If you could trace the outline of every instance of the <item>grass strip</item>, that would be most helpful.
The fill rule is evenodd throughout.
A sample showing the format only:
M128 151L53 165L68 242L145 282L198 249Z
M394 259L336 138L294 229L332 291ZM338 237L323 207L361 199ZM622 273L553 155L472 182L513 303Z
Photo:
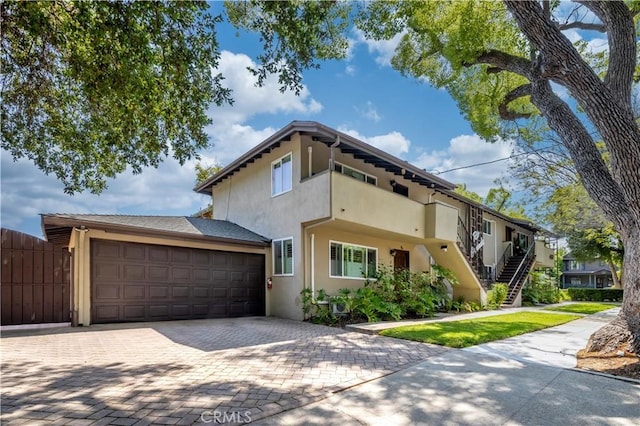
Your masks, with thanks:
M394 328L385 330L379 333L386 336L446 346L456 348L462 348L515 336L566 323L582 317L576 315L566 314L557 314L538 312L530 312L526 311L457 321L428 323Z
M567 312L573 313L588 314L593 314L599 312L617 307L618 305L613 304L597 303L580 303L574 304L544 308L545 310Z

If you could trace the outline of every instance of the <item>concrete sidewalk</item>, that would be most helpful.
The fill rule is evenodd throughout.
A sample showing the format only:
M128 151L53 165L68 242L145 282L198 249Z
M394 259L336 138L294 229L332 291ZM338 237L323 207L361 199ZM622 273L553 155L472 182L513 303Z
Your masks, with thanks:
M404 370L333 395L322 401L268 418L258 424L269 425L337 424L394 425L636 425L640 424L640 383L571 369L575 364L575 353L584 346L590 334L601 326L618 312L614 309L580 319L567 324L501 341L462 350L452 350Z

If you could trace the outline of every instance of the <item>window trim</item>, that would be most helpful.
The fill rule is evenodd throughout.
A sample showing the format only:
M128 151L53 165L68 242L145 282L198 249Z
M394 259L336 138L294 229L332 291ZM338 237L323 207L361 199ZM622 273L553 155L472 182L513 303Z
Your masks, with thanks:
M339 279L360 280L375 280L375 277L369 277L365 276L355 277L340 275L340 276L332 274L331 261L332 261L331 254L331 250L332 244L340 244L343 251L345 245L359 248L367 250L371 250L375 251L375 257L376 273L378 266L378 253L379 251L377 247L372 247L353 243L345 242L334 240L329 240L329 244L328 247L329 251L328 260L329 278ZM365 260L365 265L369 265L368 258L366 262ZM344 257L344 251L343 254Z
M294 252L294 242L293 236L272 240L272 270L273 276L294 276L295 269L295 265L294 260L295 259ZM281 249L283 253L282 262L282 271L284 271L285 262L284 249L284 241L288 241L291 240L291 273L276 273L276 255L275 244L279 242L282 246Z
M291 191L293 187L293 155L291 151L290 152L271 162L270 176L271 184L271 197L275 197L286 193ZM274 193L275 188L274 185L274 165L280 162L280 167L282 167L282 160L288 156L290 157L291 169L291 176L289 188L278 193Z
M377 187L378 178L375 176L360 170L356 168L334 160L334 172L335 170L335 165L339 165L341 168L341 170L337 172L345 176L358 180L352 176L344 173L344 167L352 170L365 176L365 180L360 182L369 184ZM372 179L374 181L369 183L368 178Z
M493 231L495 228L495 226L496 222L488 219L484 219L483 217L483 234L486 235L493 235ZM484 222L488 222L490 226L490 231L492 231L488 233L484 232Z

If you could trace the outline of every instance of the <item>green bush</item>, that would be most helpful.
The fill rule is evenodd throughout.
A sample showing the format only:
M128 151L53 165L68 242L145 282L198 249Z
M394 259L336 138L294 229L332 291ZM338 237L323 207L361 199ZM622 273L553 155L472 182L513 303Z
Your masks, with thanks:
M617 302L621 302L623 298L623 289L601 289L579 288L570 288L566 290L571 300L576 301L592 301L599 302L604 301Z
M562 295L560 290L557 286L555 278L549 276L541 272L533 272L529 281L523 288L522 293L522 300L523 304L533 304L542 303L546 304L553 303L557 303L562 300Z
M487 305L489 309L497 309L503 304L507 297L508 293L508 285L503 283L494 283L491 289L487 293Z
M437 310L450 310L453 304L447 294L445 279L455 283L449 278L450 272L442 268L437 268L435 277L425 272L414 273L406 270L393 271L391 268L380 266L374 279L367 279L363 287L356 290L342 289L335 295L329 297L323 289L319 290L315 299L310 289L302 289L302 307L306 318L313 322L318 322L328 324L333 324L346 320L365 320L371 322L383 320L399 320L404 317L424 317L433 316ZM339 305L348 315L335 316L331 304ZM464 308L472 309L471 305Z

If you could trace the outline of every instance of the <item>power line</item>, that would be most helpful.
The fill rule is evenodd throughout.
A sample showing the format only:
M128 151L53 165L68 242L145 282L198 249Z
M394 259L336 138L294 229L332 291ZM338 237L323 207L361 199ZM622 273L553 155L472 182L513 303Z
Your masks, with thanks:
M438 175L454 171L471 168L490 164L515 158L524 155L529 155L533 152L538 152L543 150L541 149L539 150L534 150L517 154L513 154L507 157L497 159L485 162L471 164L471 165L462 166L442 171L436 171L430 172L431 174Z

